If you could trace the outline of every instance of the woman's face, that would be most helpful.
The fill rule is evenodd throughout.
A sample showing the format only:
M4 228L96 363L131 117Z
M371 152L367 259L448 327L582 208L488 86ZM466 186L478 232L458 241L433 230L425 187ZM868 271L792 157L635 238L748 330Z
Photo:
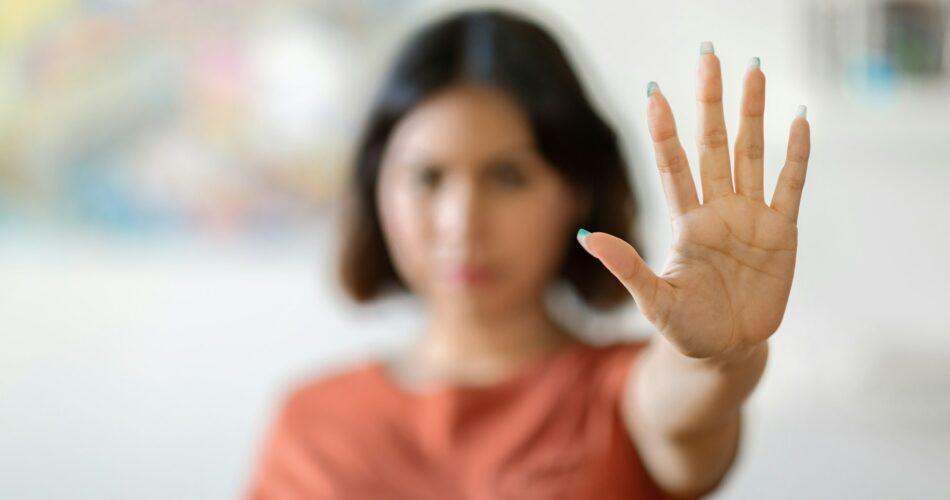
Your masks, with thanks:
M530 124L518 105L501 91L482 86L458 85L449 88L423 101L397 124L384 154L376 195L385 240L397 270L408 286L433 306L483 314L498 313L539 298L561 264L585 209L575 192L535 148Z

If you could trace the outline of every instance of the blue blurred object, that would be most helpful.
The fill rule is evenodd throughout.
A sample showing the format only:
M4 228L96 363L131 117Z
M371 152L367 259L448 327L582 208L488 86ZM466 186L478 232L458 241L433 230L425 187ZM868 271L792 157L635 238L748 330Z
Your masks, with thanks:
M90 155L77 159L65 169L63 178L62 195L64 207L79 222L106 229L128 232L148 229L167 221L167 217L162 217L155 213L151 213L135 199L126 172L129 172L115 156L104 156Z
M856 60L849 64L847 69L848 81L856 90L878 96L885 96L892 95L896 90L898 79L896 68L887 58L870 55L865 58Z

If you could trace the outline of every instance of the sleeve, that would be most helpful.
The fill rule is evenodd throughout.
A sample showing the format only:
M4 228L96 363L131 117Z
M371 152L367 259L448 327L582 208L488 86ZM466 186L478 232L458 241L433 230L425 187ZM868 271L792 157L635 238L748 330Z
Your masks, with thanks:
M368 466L367 455L375 450L367 444L363 431L368 425L364 416L365 400L356 396L366 392L365 385L356 382L363 372L353 371L341 371L333 375L325 374L305 379L294 385L286 395L263 441L256 466L245 494L246 500L270 500L352 498L367 485L367 477L373 477L374 470Z
M665 492L662 488L653 478L643 463L641 452L628 427L623 406L626 402L626 396L633 389L628 384L633 382L632 371L635 363L639 362L649 343L649 339L620 344L611 347L604 364L606 385L608 392L609 402L612 408L614 425L618 439L623 441L622 449L633 458L632 463L636 469L632 475L638 477L638 482L642 485L645 497L660 500L692 500L701 497L690 497L676 496Z
M609 347L605 353L605 358L602 363L602 368L604 372L605 389L608 397L612 404L619 406L622 402L628 379L633 365L644 351L649 340L639 340L632 342L617 344Z
M312 498L316 492L326 491L326 485L321 483L321 476L315 473L315 456L302 426L303 416L300 391L286 397L276 417L270 425L263 442L255 469L245 495L245 500L286 500Z
M257 457L256 466L244 498L248 500L271 500L301 498L300 492L293 484L292 476L287 469L285 457L293 454L294 443L293 434L290 424L290 398L286 398L276 416L270 424Z

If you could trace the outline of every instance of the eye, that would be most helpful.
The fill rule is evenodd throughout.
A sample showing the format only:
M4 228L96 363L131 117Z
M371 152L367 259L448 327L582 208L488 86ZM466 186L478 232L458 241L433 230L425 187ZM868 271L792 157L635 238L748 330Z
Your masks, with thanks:
M510 162L501 162L493 166L490 172L492 180L506 187L519 187L524 186L527 182L527 178L520 167Z
M431 189L437 187L442 178L442 171L433 165L424 165L417 169L413 179L416 184L426 189Z

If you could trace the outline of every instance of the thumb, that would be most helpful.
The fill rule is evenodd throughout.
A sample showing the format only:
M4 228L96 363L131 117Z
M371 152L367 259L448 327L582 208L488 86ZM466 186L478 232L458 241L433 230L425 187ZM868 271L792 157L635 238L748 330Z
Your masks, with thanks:
M656 276L643 260L636 250L628 242L607 233L599 232L591 233L581 228L576 236L578 240L588 253L599 259L612 274L617 277L632 295L641 311L645 312L653 309L652 301L656 296L657 288L662 285L662 280Z

